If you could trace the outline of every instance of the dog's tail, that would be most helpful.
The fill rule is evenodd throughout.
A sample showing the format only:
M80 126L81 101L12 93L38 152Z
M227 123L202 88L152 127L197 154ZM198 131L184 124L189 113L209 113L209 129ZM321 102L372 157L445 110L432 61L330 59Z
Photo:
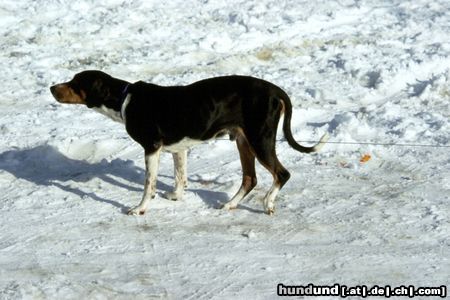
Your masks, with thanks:
M318 143L310 147L306 147L301 145L296 142L292 134L291 128L292 106L291 102L287 94L284 91L279 99L284 107L284 111L283 132L285 137L289 145L296 150L303 153L310 153L319 151L324 145L328 141L329 137L328 133L325 133L320 139Z

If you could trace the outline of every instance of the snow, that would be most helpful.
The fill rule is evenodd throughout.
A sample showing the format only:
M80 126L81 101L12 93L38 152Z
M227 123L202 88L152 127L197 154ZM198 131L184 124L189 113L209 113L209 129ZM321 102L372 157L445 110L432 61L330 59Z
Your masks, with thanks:
M0 3L0 59L2 87L0 91L0 213L0 299L113 299L117 298L222 299L274 299L277 283L300 285L396 285L438 286L447 284L450 277L450 159L448 147L450 143L450 2L445 0L425 1L366 0L290 1L123 1L64 0L6 1ZM303 155L290 148L279 133L278 156L293 176L277 197L275 216L263 214L261 200L271 185L271 175L258 165L258 186L238 208L232 212L216 209L236 192L241 182L239 156L233 143L221 140L197 146L190 151L188 162L189 186L182 201L168 201L160 196L173 186L173 163L169 154L162 155L157 195L145 216L131 217L123 212L138 203L143 193L144 169L143 150L129 138L122 126L85 107L60 105L50 96L49 85L70 79L78 71L96 68L130 81L144 80L163 85L186 84L215 75L240 74L260 77L283 87L292 98L294 109L292 124L294 136L301 141L315 141L327 130L332 138L319 154ZM440 147L383 146L367 144L340 144L335 142L364 142L433 145ZM370 161L359 162L364 155L370 155Z

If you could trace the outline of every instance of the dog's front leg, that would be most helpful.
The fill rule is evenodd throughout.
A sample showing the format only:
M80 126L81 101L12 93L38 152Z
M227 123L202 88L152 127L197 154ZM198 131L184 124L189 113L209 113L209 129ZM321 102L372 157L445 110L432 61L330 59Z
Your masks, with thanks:
M165 197L170 200L178 200L182 198L184 190L187 184L187 149L173 154L174 166L174 170L175 186L173 191L165 193Z
M146 152L145 156L146 174L145 185L144 190L144 194L142 199L139 205L129 210L128 213L130 215L142 215L145 213L148 203L151 199L155 197L156 191L156 184L161 148L159 148L152 153Z

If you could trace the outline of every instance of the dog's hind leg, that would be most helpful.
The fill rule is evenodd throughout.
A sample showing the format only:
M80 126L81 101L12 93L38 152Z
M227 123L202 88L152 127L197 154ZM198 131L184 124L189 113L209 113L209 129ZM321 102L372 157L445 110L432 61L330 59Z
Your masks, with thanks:
M276 155L275 145L276 131L269 129L265 131L266 135L252 141L250 141L251 145L255 152L256 157L261 164L272 174L273 178L273 183L270 189L267 193L263 200L264 210L271 216L274 212L274 202L277 195L279 191L283 186L290 178L290 174L282 165L279 161Z
M255 169L255 155L252 150L244 134L238 134L236 141L239 152L243 174L242 184L239 190L232 199L223 206L223 209L232 209L236 208L239 202L255 187L257 183L257 179Z
M148 203L151 199L155 197L156 189L156 182L160 156L161 148L158 148L155 152L151 153L145 153L146 177L145 181L144 194L142 199L139 205L133 208L128 211L128 215L142 215L145 213Z
M274 204L275 199L279 191L284 185L290 177L290 173L283 167L276 156L275 147L269 152L267 151L260 151L257 155L259 162L272 174L273 178L273 183L270 189L264 197L263 202L264 209L269 215L273 214L275 209Z
M166 192L164 195L167 199L172 200L178 200L182 198L184 190L187 184L187 150L184 150L173 154L174 166L174 170L175 186L173 192Z

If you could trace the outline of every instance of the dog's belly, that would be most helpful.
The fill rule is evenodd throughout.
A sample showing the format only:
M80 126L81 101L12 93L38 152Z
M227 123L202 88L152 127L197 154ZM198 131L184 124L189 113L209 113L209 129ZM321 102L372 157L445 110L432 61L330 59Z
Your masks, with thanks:
M196 145L203 143L205 141L193 139L186 137L184 138L178 142L170 145L164 145L163 147L163 151L174 153L175 153L186 150Z
M208 139L204 140L192 139L188 137L184 137L183 139L175 143L168 145L164 145L162 150L167 152L176 153L182 151L187 150L192 147L199 144L210 141L228 134L231 141L235 140L237 135L242 133L242 129L239 127L230 127L232 128L224 129L220 130Z

